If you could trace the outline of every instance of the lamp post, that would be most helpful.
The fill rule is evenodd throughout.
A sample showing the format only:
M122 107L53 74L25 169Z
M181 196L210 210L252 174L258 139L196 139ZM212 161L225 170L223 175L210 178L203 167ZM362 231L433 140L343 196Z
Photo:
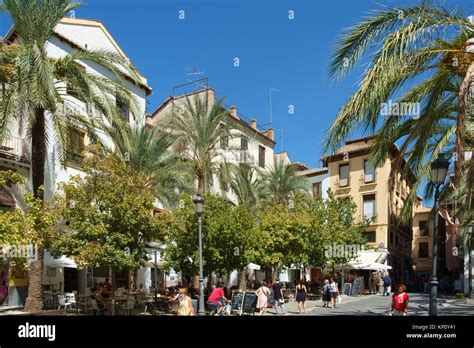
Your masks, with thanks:
M437 291L438 287L437 272L438 241L439 199L439 189L444 182L449 168L449 161L440 156L431 165L431 181L435 186L434 225L432 255L432 279L430 283L430 292L429 315L432 316L437 316Z
M465 267L464 288L464 296L471 297L472 287L472 255L471 257L472 249L472 236L474 225L467 226L467 236L465 241L464 252L465 263Z
M199 252L199 286L200 290L199 305L198 316L205 316L204 301L204 287L203 270L202 247L202 216L204 205L204 201L201 195L198 193L193 200L195 207L196 213L198 214L198 218Z

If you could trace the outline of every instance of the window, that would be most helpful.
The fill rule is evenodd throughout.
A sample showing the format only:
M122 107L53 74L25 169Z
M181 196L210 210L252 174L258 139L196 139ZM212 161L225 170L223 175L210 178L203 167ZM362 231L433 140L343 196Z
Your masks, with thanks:
M229 139L227 135L221 135L220 144L222 149L223 148L228 148L229 144ZM226 132L225 127L227 127L223 124L220 125L221 130L221 134L225 134Z
M66 152L67 160L76 164L81 164L83 159L83 152L85 148L85 134L83 131L73 127L70 127L69 129L66 147Z
M122 103L118 101L117 101L116 105L124 121L128 123L129 121L129 110L128 106L127 106Z
M370 231L368 232L363 232L362 234L369 244L370 243L375 243L376 239L376 235L375 231Z
M418 256L420 258L428 258L429 256L428 247L428 243L426 242L421 242L419 243Z
M339 186L341 187L345 187L349 185L349 164L343 164L339 166Z
M245 138L241 138L241 150L243 151L247 151L248 149L248 140Z
M375 168L370 164L368 160L365 160L364 163L364 182L366 183L370 183L375 181Z
M313 196L316 197L322 197L322 183L320 182L316 183L313 183L312 187L313 189Z
M422 221L419 221L419 232L420 236L425 236L429 235L429 232L428 221L424 220L420 220Z
M258 161L259 165L261 168L265 168L265 148L263 146L259 146L259 156Z
M363 210L364 218L367 219L373 220L374 219L376 214L375 205L376 204L375 199L375 195L374 194L370 195L363 196Z

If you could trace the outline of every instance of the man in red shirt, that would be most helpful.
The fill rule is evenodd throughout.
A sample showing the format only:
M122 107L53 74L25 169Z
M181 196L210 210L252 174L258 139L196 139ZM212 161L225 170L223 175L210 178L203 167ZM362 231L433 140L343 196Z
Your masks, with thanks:
M409 298L408 294L404 291L406 291L406 286L402 284L401 284L397 286L397 293L392 296L392 300L390 308L391 315L393 312L393 315L398 316L406 316L407 314L407 309Z
M208 305L213 309L217 309L216 315L217 314L218 314L223 310L225 302L226 302L230 301L226 299L223 288L224 288L224 283L220 282L212 292L209 298L208 299Z

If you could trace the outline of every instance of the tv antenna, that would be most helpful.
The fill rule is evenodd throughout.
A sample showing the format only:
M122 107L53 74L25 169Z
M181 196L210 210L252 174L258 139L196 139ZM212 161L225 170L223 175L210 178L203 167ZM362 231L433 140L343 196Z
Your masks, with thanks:
M270 110L270 125L273 126L273 120L272 103L272 91L279 92L281 91L279 90L274 88L270 88L269 91Z
M199 80L200 75L204 75L204 72L199 69L195 67L191 68L186 68L187 71L189 71L185 74L191 78L187 78L186 81L193 83L194 83L194 87L196 91L197 90L200 88L206 88L208 87L204 85L200 83L199 84L200 78Z

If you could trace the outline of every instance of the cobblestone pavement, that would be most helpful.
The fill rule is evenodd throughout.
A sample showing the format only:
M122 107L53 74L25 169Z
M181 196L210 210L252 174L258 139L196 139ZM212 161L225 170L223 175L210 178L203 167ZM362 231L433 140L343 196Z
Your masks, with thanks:
M342 302L334 308L324 308L321 301L306 301L307 311L306 315L321 315L325 316L334 315L372 316L388 315L388 310L390 305L391 297L376 295L367 295L356 297L342 297ZM469 316L474 316L474 304L468 304L462 301L451 298L438 298L438 315ZM429 307L429 294L410 294L409 311L408 315L423 316L427 316ZM287 315L299 315L297 302L284 304ZM274 308L268 308L265 315L275 316L275 312Z

